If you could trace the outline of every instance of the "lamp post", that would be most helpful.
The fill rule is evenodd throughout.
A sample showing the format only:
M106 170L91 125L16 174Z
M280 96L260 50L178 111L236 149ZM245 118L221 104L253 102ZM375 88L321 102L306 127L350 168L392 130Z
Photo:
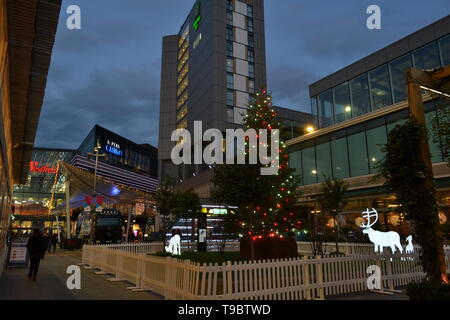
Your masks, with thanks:
M88 157L91 158L91 157L95 157L94 179L93 192L93 201L91 204L91 220L92 218L90 229L90 239L91 243L94 243L95 234L95 230L94 226L96 221L96 206L97 200L96 183L97 177L98 161L99 157L106 157L107 155L103 153L100 153L102 147L98 138L95 146L93 150L95 152L93 153L88 153Z

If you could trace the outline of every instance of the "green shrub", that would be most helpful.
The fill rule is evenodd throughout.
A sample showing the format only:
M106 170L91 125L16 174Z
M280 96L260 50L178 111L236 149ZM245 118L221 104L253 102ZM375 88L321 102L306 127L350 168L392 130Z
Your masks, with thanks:
M437 281L424 281L420 283L411 283L407 286L406 293L411 300L450 300L450 285L443 284Z

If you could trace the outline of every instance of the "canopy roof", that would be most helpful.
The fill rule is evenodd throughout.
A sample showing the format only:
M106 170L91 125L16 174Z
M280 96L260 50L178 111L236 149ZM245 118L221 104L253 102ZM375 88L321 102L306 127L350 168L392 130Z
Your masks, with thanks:
M103 196L105 202L114 203L154 202L151 194L123 185L110 181L106 178L97 176L96 181L96 189L97 195ZM83 198L87 195L92 196L94 187L94 174L90 172L73 166L64 162L60 162L61 175L62 173L70 183L70 199L71 207L78 206L85 206L86 204Z

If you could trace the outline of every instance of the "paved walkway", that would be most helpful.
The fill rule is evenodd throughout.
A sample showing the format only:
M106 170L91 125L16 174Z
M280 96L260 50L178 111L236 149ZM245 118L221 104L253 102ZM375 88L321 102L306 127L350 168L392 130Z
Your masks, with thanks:
M330 296L325 299L328 300L409 300L409 297L405 294L403 289L403 292L399 294L397 293L392 295L380 294L381 293L366 292L351 294L340 295L336 296Z
M0 300L111 300L161 300L164 298L152 292L132 292L126 288L134 285L130 283L124 282L111 282L107 280L111 275L97 275L93 269L85 269L81 267L81 290L71 290L67 289L66 284L67 277L66 270L69 265L75 265L81 262L81 251L65 252L60 251L55 254L47 254L45 260L41 260L40 269L35 283L27 277L28 269L22 268L14 268L6 269L0 279ZM408 298L404 293L400 294L389 295L367 292L363 293L349 294L327 297L326 300L408 300Z
M106 279L112 276L102 275L96 275L93 270L87 270L81 267L81 290L69 290L66 286L66 281L69 274L66 274L66 270L69 265L75 265L81 262L81 252L61 252L54 254L47 254L45 260L41 260L40 267L36 283L27 277L28 270L24 268L12 268L6 269L0 279L0 300L19 300L23 299L30 300L160 300L164 298L152 292L133 292L126 289L133 285L125 282L111 282Z

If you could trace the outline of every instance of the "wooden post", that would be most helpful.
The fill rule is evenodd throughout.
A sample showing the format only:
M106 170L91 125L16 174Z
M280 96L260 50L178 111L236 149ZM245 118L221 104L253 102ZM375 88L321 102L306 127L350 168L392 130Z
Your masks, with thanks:
M425 119L424 106L422 98L422 90L415 80L419 77L421 78L421 82L426 82L428 76L425 72L421 72L412 68L407 71L407 78L408 98L410 113L410 118L415 118L420 125L426 128L426 123ZM420 158L421 162L425 164L427 173L424 183L427 188L433 188L433 175L431 157L426 131L421 132L419 159Z

